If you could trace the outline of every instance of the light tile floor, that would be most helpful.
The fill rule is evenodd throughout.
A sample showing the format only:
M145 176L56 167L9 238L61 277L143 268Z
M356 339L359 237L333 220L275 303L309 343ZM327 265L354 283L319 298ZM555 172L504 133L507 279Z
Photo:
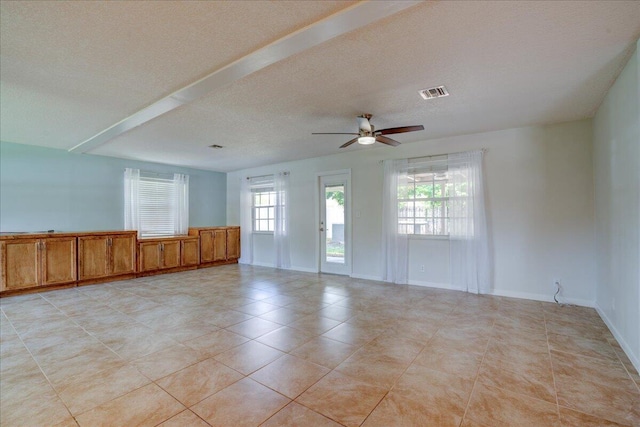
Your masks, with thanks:
M295 426L597 426L640 426L640 378L610 332L593 309L448 291L254 267L234 265L1 299L0 424L4 426Z

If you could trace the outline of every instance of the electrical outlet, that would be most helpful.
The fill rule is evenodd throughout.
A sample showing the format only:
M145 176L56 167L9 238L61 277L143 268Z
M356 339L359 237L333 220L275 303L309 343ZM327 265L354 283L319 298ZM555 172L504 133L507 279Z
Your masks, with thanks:
M425 265L423 264L421 265L420 266L420 272L425 272Z

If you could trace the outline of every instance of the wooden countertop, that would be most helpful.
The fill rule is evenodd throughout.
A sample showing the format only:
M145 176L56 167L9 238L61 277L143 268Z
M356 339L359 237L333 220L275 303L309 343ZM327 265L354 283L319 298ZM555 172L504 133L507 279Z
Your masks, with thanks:
M29 239L49 238L68 237L98 236L107 235L130 234L137 234L137 231L125 230L112 230L110 231L98 231L76 232L69 232L55 231L51 232L47 231L23 232L0 232L0 240Z
M190 232L192 230L196 231L201 230L219 229L234 228L239 228L239 226L231 225L227 225L223 226L216 226L196 227L189 227Z
M169 235L165 236L158 236L140 237L138 238L138 242L149 242L157 241L180 240L185 240L198 239L198 236L184 235Z

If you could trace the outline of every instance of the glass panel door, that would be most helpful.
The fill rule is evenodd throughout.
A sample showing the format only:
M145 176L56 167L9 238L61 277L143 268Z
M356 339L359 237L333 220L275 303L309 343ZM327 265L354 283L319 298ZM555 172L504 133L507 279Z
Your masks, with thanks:
M349 274L349 259L348 255L349 245L348 239L349 235L349 229L347 209L348 174L321 176L320 183L320 236L321 272L340 274Z

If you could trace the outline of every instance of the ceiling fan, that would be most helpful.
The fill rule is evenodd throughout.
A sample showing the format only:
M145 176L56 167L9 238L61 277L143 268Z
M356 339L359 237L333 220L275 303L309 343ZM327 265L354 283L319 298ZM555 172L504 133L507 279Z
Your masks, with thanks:
M392 146L397 146L401 143L384 135L403 133L424 130L424 126L420 125L390 128L379 130L375 130L374 126L370 123L371 114L364 114L356 117L359 128L359 133L312 133L312 135L324 135L328 134L337 135L356 135L358 136L340 146L340 148L344 148L356 142L363 145L369 145L378 142Z

